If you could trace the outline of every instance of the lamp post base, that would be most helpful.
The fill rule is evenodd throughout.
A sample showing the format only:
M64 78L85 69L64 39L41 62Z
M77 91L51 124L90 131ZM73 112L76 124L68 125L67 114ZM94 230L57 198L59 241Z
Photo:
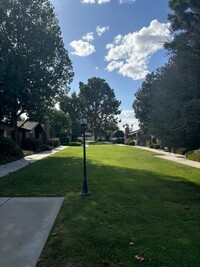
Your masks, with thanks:
M89 193L87 183L86 173L83 178L82 190L79 194L81 195L79 196L89 196L90 195L90 191Z
M85 192L83 191L78 194L81 196L90 196L91 193L89 192Z

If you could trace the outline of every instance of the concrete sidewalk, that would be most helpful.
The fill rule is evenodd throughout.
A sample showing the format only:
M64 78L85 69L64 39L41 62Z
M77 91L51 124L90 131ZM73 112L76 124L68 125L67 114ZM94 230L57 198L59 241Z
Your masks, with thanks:
M157 155L155 156L163 159L168 160L182 164L193 167L198 168L200 169L200 162L190 160L186 159L184 155L177 154L166 152L161 150L155 149L150 148L141 146L135 146L135 148L137 148L145 150L159 154L161 154L162 155Z
M35 267L53 224L64 199L61 197L41 197L33 198L35 197L24 198L26 197L9 198L0 198L0 267Z
M0 200L0 267L35 267L41 252L48 237L50 231L64 199L61 197L16 197L12 198L6 197L2 197ZM66 146L61 146L51 151L46 151L28 156L14 162L3 165L0 165L0 177L1 177L35 162L66 148Z
M9 163L1 165L0 166L0 177L4 176L10 173L11 172L13 172L28 165L35 162L36 161L40 160L48 156L58 152L66 148L66 146L60 146L52 150L34 154L32 155L27 156L19 160Z

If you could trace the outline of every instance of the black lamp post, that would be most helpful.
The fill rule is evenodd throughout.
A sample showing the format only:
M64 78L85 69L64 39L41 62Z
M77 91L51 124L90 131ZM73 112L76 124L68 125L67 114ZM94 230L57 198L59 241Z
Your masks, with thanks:
M82 191L80 193L81 196L88 196L90 195L90 191L89 193L87 185L86 168L86 154L85 137L85 128L87 124L87 117L83 114L82 114L80 119L80 123L82 127L83 131L83 168L84 166L83 178Z

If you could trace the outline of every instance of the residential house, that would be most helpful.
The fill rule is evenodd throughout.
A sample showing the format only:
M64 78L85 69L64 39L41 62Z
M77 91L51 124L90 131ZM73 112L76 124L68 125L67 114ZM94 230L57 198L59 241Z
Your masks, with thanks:
M18 130L18 142L21 144L23 140L28 138L37 139L43 141L47 140L47 136L49 139L49 135L48 131L46 134L44 126L38 122L27 122L19 121L17 122Z
M8 123L1 121L0 122L0 136L9 137L7 138L12 138L12 133L14 129L14 128L9 125Z
M147 136L144 134L143 133L140 129L136 130L132 131L134 130L130 130L126 128L125 131L125 139L130 139L134 141L135 143L135 145L140 145L145 146L146 144Z

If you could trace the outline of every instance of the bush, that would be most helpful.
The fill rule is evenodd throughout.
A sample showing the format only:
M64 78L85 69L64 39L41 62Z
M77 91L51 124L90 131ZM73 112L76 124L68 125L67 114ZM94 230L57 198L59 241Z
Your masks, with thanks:
M53 149L54 148L46 144L42 144L40 147L40 151L48 151Z
M69 138L67 137L60 137L60 144L63 145L68 145L69 143Z
M69 144L67 145L72 146L81 146L81 143L79 142L69 142Z
M200 162L200 149L198 149L196 150L190 151L186 153L186 157L187 159Z
M37 139L27 138L23 140L22 144L22 148L25 150L30 150L35 152L39 152L41 151L40 147L42 146L42 141Z
M50 139L47 141L47 145L48 145L55 148L59 146L60 144L60 139L58 138L52 138L54 139Z
M124 144L124 138L117 138L117 139L113 141L113 144Z
M62 145L68 145L69 141L69 138L68 133L64 132L63 132L59 134L59 138L61 146Z
M187 151L188 153L188 151L186 148L182 147L183 148L178 148L172 147L170 150L170 152L177 154L185 155Z
M135 144L134 140L129 139L128 138L125 142L126 145L135 146Z
M124 132L121 130L117 130L116 132L115 130L114 137L120 138L121 136L123 139L124 135Z
M146 142L146 146L150 148L154 148L154 142L151 140L147 140Z
M160 145L159 144L155 144L154 143L153 148L158 149L160 149Z
M0 137L0 164L3 164L17 160L23 157L24 156L23 153L22 149L11 139L6 137Z

